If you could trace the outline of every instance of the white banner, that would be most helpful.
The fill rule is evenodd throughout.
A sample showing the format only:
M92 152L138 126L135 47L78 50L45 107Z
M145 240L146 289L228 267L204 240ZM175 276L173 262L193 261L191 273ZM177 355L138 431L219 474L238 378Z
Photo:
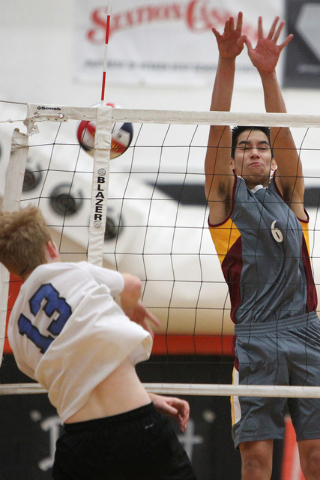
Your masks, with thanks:
M247 35L254 44L257 39L257 30L258 16L262 15L265 32L269 29L276 15L283 17L283 0L270 0L263 2L247 0L175 0L115 0L112 5L106 83L175 86L203 86L212 85L218 60L218 53L215 38L211 30L212 26L222 32L226 20L231 16L236 17L240 9L244 14L243 33ZM108 6L103 0L76 0L76 23L77 33L76 52L77 62L76 80L80 82L102 82L106 29ZM245 49L237 60L236 86L252 87L260 84L258 76L249 59Z

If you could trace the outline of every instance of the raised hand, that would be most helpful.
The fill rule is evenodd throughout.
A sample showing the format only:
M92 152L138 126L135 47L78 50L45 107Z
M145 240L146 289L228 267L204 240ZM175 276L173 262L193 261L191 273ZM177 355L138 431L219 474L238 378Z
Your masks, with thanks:
M156 327L160 327L160 321L146 308L139 302L133 307L128 309L124 309L125 314L130 318L130 320L142 326L145 330L149 332L153 339L154 334L149 324L149 321L155 325Z
M242 52L246 38L246 35L241 35L242 27L242 20L243 16L242 12L239 12L236 27L234 25L234 19L235 18L231 17L226 21L223 34L221 35L215 28L211 28L216 38L218 46L220 57L227 59L234 59Z
M248 54L251 60L253 65L257 68L259 72L263 72L270 73L274 71L278 61L281 52L294 36L291 33L279 46L277 43L285 23L284 21L281 21L277 28L279 17L276 17L269 32L268 36L264 38L263 34L262 17L259 17L258 24L258 42L254 49L250 41L247 37L245 41L248 50Z

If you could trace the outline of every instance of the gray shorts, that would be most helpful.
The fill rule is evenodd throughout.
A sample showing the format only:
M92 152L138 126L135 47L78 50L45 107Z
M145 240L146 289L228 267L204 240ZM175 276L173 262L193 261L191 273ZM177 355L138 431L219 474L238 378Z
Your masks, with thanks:
M236 364L234 384L249 385L279 385L320 386L320 323L316 313L312 313L291 319L261 324L241 325L236 325L235 331L236 339L235 348ZM304 398L238 397L231 397L233 422L232 434L236 449L241 442L283 438L285 429L284 416L289 411L298 440L320 438L320 399Z

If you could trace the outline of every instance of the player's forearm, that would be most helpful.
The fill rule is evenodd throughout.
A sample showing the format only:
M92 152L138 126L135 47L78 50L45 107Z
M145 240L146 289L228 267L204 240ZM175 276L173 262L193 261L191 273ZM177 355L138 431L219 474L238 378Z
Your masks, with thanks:
M290 128L286 127L271 127L271 143L278 167L278 183L282 184L283 188L290 189L294 188L301 198L303 198L304 185L303 183L301 163L297 154L294 140ZM265 107L267 112L276 113L287 113L285 104L276 75L275 71L271 73L260 73L264 91L265 99Z
M277 78L275 70L274 72L270 73L259 72L261 77L264 92L265 106L266 112L275 113L287 113L286 107L279 84ZM275 128L271 128L271 140L274 147L288 148L293 149L295 148L294 142L289 128L277 128L273 127ZM274 144L274 140L276 137L276 144ZM277 154L276 150L274 153Z
M130 274L124 273L126 274L122 274L124 279L125 285L123 290L120 295L121 306L124 310L128 309L133 308L137 305L140 300L142 291L141 282L139 278L134 276Z
M208 145L205 161L205 172L206 176L205 191L207 199L211 197L217 186L213 179L213 175L217 172L217 178L221 180L221 174L229 174L229 153L228 149L231 145L231 138L230 127L211 125L209 134ZM220 56L214 85L210 110L213 111L230 111L234 84L235 66L235 59L228 59Z
M285 104L276 74L275 70L273 73L260 72L259 71L263 87L264 93L265 106L266 112L281 113L285 113L287 112Z
M210 111L230 111L233 91L234 86L235 66L235 59L227 59L220 57L219 60L216 76L213 90Z

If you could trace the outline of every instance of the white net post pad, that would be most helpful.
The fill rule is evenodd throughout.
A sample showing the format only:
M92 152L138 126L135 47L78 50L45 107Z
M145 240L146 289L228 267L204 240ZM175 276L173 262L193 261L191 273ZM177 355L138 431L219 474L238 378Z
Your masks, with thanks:
M28 153L28 136L15 129L12 136L11 151L7 172L4 196L2 206L2 211L14 211L19 210L23 182L26 162ZM9 282L10 276L8 271L1 263L0 266L0 343L1 362L4 345L7 311L7 306L9 290Z
M94 160L91 201L91 210L89 231L88 262L98 266L102 266L103 256L104 233L106 225L107 209L108 190L110 163L111 135L112 124L111 107L104 106L97 108Z

